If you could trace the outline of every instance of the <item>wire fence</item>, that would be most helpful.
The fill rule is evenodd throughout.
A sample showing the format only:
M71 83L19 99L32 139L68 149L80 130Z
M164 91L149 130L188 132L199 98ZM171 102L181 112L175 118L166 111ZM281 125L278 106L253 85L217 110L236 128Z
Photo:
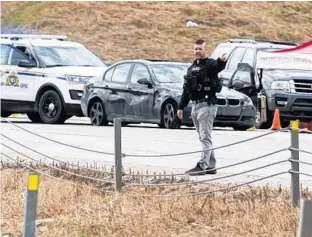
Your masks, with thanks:
M52 157L42 153L28 146L21 144L23 143L18 142L15 140L5 135L2 134L0 135L12 142L19 145L20 146L25 148L44 157L53 160L51 161L56 161L64 164L68 164L67 163L63 161ZM99 171L99 170L86 167L85 169L92 171L97 171L109 174L113 174L113 172L103 171ZM81 169L82 168L81 166L72 164L72 166L74 166ZM19 154L23 155L22 153ZM12 147L11 150L13 150ZM3 145L2 142L1 144ZM6 146L5 144L4 146Z
M303 153L311 155L312 152L303 149L299 149L299 129L295 122L292 122L290 128L272 131L243 140L220 146L209 149L185 152L167 154L145 155L123 153L121 145L121 119L115 119L114 124L114 143L115 153L85 148L69 144L52 139L26 129L7 120L8 123L30 134L60 145L93 153L108 155L113 155L115 163L113 170L110 172L72 164L70 170L68 162L58 159L37 150L1 133L1 136L10 142L52 161L54 165L46 164L41 167L41 161L9 145L2 140L1 145L12 152L26 158L28 162L17 159L1 151L1 165L3 156L12 162L17 164L29 170L25 202L25 209L24 229L34 224L36 220L36 213L38 194L38 179L31 179L39 174L46 177L57 181L62 182L66 185L74 185L81 188L100 192L100 194L114 194L126 191L127 195L132 197L161 198L176 198L198 196L206 196L205 200L202 206L204 206L208 200L209 196L218 193L226 193L264 180L268 180L286 174L290 174L291 182L291 200L293 207L298 208L301 194L300 183L300 176L304 176L312 178L312 173L303 172L299 169L299 165L312 166L311 162L299 160L299 154ZM186 174L182 173L163 174L159 176L164 177L164 183L156 179L156 173L152 174L137 174L127 173L123 171L122 162L122 158L129 157L141 158L160 157L169 157L186 155L225 148L244 143L284 131L290 131L290 146L266 153L266 154L213 169L216 171L235 166L239 166L269 157L286 151L290 152L290 156L285 154L285 159L231 174L197 181L192 181L188 179L176 180L176 176L187 176L193 174L199 174L203 171ZM283 170L250 181L246 181L228 186L224 187L210 188L214 181L230 179L237 176L255 172L259 170L277 166L289 162L292 168ZM136 192L136 188L156 188L160 188L158 193ZM205 185L205 188L195 189L197 185ZM41 171L46 168L48 172ZM310 217L305 214L306 219ZM191 186L193 190L187 188ZM170 187L169 190L164 187ZM55 166L53 162L57 162ZM39 168L35 168L36 164ZM131 178L135 178L135 182ZM74 182L69 179L74 179ZM184 186L184 189L179 188ZM63 177L66 175L70 177Z
M62 168L51 165L45 165L51 169L55 170L84 179L108 183L115 186L115 191L127 190L137 187L175 187L185 185L208 184L214 181L226 179L274 166L284 163L289 162L291 163L291 169L270 175L248 182L244 182L232 187L240 187L287 173L291 173L292 181L293 193L297 191L297 186L299 186L299 175L303 175L311 177L311 175L299 171L299 164L312 166L312 163L301 161L299 161L299 151L308 154L312 154L312 152L299 149L298 130L297 128L286 128L267 132L254 137L209 149L185 152L178 153L150 155L128 154L122 153L121 147L116 147L116 141L122 140L120 132L121 128L121 120L116 119L114 124L115 128L115 153L113 153L85 148L65 143L46 137L15 124L5 118L5 120L10 124L30 134L60 145L90 152L115 156L115 163L114 172L102 171L97 169L87 168L72 164L72 167L76 167L78 169L83 169L109 175L114 178L114 182L105 180L104 175L100 178L87 175L82 175L75 172L69 171ZM118 170L122 168L122 158L127 157L139 157L143 158L152 157L168 157L186 155L207 151L220 149L244 143L284 131L291 131L291 146L287 148L282 148L257 157L216 168L212 170L220 170L231 167L237 166L251 162L289 150L291 153L291 157L280 161L274 162L261 166L236 173L208 179L204 179L199 181L191 181L188 179L184 182L180 180L176 182L171 181L171 183L150 183L150 180L143 180L142 177L151 178L157 176L154 174L133 174ZM50 156L23 144L3 134L0 135L9 141L55 162L58 162L66 166L68 163ZM1 142L1 145L14 152L38 164L40 163L38 160L18 150L13 148L7 144ZM117 176L126 176L139 178L139 183L123 182L121 177L117 178ZM182 196L207 194L213 192L218 192L221 190L230 190L233 188L228 188L224 189L219 189L215 191L203 192L184 193ZM171 174L162 174L162 178L181 176L187 176L190 174L180 173L173 173ZM297 202L298 197L293 197L293 203ZM202 171L190 173L193 174L200 174ZM0 153L6 157L10 156ZM116 156L116 148L118 152Z
M5 157L15 163L17 163L23 167L35 172L44 176L60 182L62 182L66 184L72 185L83 188L84 189L90 189L96 191L100 191L100 189L91 185L82 185L76 182L73 182L59 178L45 172L41 171L38 169L33 168L31 165L25 164L25 162L20 161L2 152L1 151L1 155Z
M192 154L206 152L204 151L209 151L216 150L236 145L261 138L269 135L283 131L288 131L288 128L284 128L279 130L275 130L247 139L232 143L221 146L216 147L209 149L205 149L193 151L176 153L166 154L149 155L135 154L126 154L122 153L122 157L138 157L143 158L160 157L179 156ZM70 147L85 151L102 154L109 155L114 155L114 153L107 152L89 149L65 143L60 142L50 138L44 136L17 125L6 119L5 119L7 122L16 127L24 131L36 136L44 139L61 145Z

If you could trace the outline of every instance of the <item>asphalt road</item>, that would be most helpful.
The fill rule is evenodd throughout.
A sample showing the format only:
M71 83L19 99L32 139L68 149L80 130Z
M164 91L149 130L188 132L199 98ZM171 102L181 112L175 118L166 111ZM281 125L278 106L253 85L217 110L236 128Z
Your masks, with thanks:
M130 125L122 128L122 152L127 156L123 158L123 165L127 173L130 169L153 173L182 173L186 170L193 167L200 158L200 153L176 156L154 157L143 157L144 155L161 155L202 150L196 132L194 128L184 128L177 130L160 129L157 125L141 124L143 125ZM76 118L68 120L64 125L33 124L25 118L9 119L17 125L46 137L65 143L89 149L114 153L114 126L98 127L91 126L87 118ZM99 166L106 165L107 169L114 164L114 156L84 151L51 142L31 134L16 127L9 123L1 122L1 134L52 157L66 161L82 164L86 163L91 164L95 163ZM221 167L250 159L285 148L290 147L290 132L278 132L261 138L225 148L215 150L217 161L217 166ZM252 138L269 132L268 130L250 131L235 131L225 128L214 128L213 133L213 143L216 147ZM233 174L290 158L290 151L286 151L247 163L219 170L216 177ZM222 182L241 183L289 170L290 164L288 161L277 165L265 168L246 174L222 180ZM257 183L264 184L290 186L290 173L271 178ZM1 142L36 159L44 161L44 157L26 149L1 136ZM300 149L312 152L312 134L299 133L299 140ZM312 178L302 175L300 179L303 186L312 187ZM300 171L312 175L311 166L300 164ZM300 153L300 161L312 162L312 155ZM2 152L14 157L21 156L1 145ZM210 179L211 175L192 177L192 180ZM141 155L142 157L133 157L130 155Z

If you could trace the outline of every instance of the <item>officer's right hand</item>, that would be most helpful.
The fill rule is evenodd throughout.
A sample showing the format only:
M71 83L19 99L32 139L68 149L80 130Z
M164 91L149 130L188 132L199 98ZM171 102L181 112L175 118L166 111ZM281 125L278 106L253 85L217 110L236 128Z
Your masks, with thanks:
M183 117L183 110L179 110L178 109L177 114L178 117L181 121Z
M226 53L223 54L223 55L219 57L221 61L226 61L227 60Z

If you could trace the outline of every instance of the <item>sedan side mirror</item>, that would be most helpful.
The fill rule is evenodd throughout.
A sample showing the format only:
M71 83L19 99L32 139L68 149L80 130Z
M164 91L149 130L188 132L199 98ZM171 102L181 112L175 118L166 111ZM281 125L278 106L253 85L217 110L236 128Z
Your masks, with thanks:
M18 67L22 67L29 68L36 67L36 65L33 61L23 60L19 60L17 65Z
M233 83L233 88L237 90L238 89L240 89L244 87L244 83L243 82L239 80L235 80Z
M137 84L147 85L149 89L150 88L152 87L152 85L148 79L146 78L142 78L137 81L139 83Z

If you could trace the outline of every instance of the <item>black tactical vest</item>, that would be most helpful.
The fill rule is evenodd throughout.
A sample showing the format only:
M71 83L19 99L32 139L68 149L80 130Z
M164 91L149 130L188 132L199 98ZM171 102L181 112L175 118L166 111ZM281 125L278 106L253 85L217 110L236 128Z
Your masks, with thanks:
M211 94L214 88L214 84L212 80L210 80L210 79L207 72L207 68L205 64L198 64L200 65L193 64L188 70L187 75L184 77L188 93L192 94L196 93L200 93Z

